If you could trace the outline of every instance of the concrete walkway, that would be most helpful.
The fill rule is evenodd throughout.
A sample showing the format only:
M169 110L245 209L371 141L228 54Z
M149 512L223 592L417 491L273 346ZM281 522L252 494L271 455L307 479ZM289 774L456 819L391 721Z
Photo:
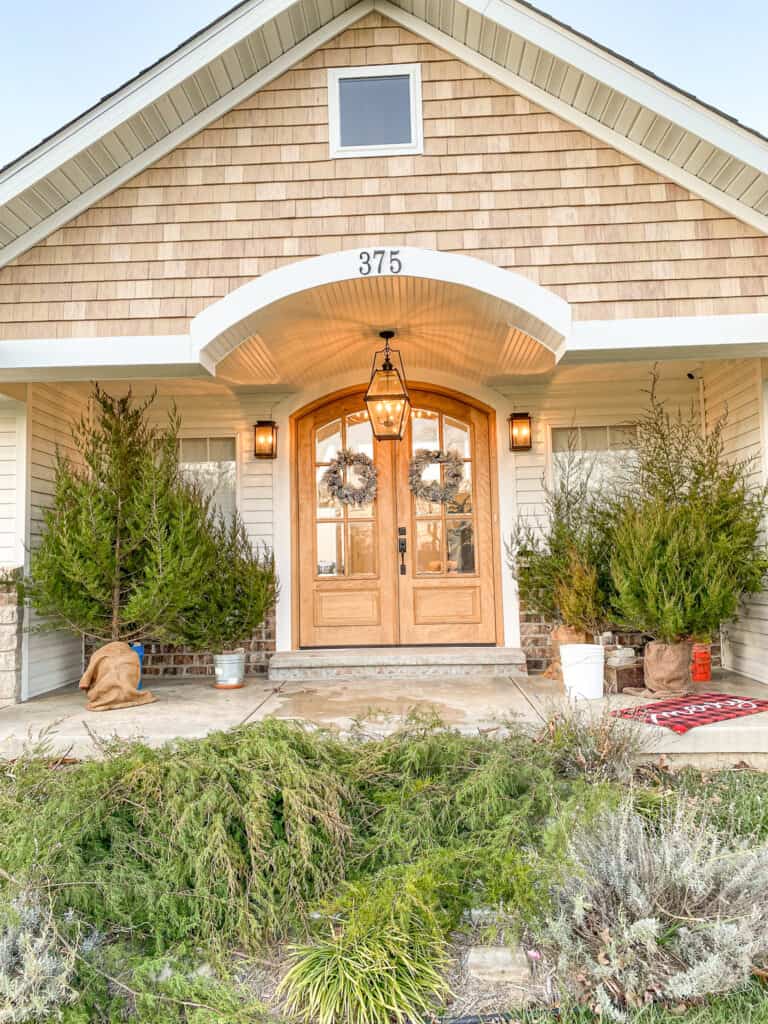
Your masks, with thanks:
M269 716L306 721L347 733L358 722L368 733L383 734L398 727L409 710L433 711L448 725L466 732L493 733L511 719L533 728L539 727L564 699L555 684L540 677L517 676L506 678L381 680L282 684L279 688L266 682L249 682L244 689L226 692L213 689L207 680L196 679L151 683L158 702L133 709L99 713L86 712L83 695L74 685L25 703L0 709L0 758L15 758L31 746L44 741L52 753L80 757L98 756L98 745L94 738L142 739L155 747L176 738L199 738L217 729L228 729ZM647 731L649 755L715 767L742 762L768 769L768 713L697 728L682 736L656 726L642 726ZM698 687L699 692L720 691L768 699L768 687L728 673L717 673L712 682ZM639 697L617 696L588 705L597 713L606 705L620 707L646 702Z

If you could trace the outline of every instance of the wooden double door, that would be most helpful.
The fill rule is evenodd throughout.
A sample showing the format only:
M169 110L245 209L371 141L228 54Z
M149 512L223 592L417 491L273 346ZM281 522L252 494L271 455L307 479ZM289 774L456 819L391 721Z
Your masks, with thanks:
M495 514L492 492L492 424L490 412L450 395L412 388L412 410L404 440L379 442L373 438L361 392L337 398L302 415L296 423L297 567L298 643L300 647L374 646L434 644L495 644L497 639ZM412 455L421 449L458 452L463 462L463 481L451 502L435 503L414 497L408 482ZM323 478L332 459L341 448L366 453L378 468L376 499L361 507L343 504L329 494ZM424 470L423 479L444 480L444 468L433 463ZM351 470L346 480L357 483Z

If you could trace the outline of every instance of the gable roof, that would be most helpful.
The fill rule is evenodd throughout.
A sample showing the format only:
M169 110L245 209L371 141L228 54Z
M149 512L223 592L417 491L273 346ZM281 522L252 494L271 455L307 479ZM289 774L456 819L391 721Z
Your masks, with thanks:
M768 235L768 139L520 0L245 0L0 171L0 266L4 265L208 125L374 9L591 134L656 171Z

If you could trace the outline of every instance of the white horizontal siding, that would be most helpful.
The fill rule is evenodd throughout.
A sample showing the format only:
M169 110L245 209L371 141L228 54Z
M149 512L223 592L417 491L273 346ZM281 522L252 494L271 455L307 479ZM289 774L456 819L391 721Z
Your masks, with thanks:
M0 568L13 568L20 565L23 557L23 545L19 543L22 524L18 521L19 488L23 486L23 464L18 461L24 457L24 443L23 426L24 406L12 399L0 395Z
M77 389L59 385L30 385L28 389L27 436L28 477L28 539L32 547L39 542L42 531L44 512L53 502L55 479L55 464L57 445L64 454L77 457L71 438L72 423L81 415L85 407L85 400ZM31 613L29 623L31 630L25 634L23 665L23 697L27 699L77 680L82 672L82 641L66 631L35 632L34 628L40 621Z
M764 383L760 359L707 363L704 372L704 389L707 426L710 430L723 415L727 416L723 434L726 455L733 460L751 460L751 476L756 486L762 484L764 477L763 428ZM738 619L723 628L723 661L727 668L768 683L768 595L763 593L744 603Z

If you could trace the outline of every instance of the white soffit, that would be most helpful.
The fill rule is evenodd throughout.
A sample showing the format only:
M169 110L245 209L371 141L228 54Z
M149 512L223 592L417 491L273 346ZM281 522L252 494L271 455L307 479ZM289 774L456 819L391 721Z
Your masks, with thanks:
M374 9L432 41L581 128L670 178L759 230L768 233L768 140L519 0L268 0L246 0L68 125L0 171L0 265L5 264L151 164Z

